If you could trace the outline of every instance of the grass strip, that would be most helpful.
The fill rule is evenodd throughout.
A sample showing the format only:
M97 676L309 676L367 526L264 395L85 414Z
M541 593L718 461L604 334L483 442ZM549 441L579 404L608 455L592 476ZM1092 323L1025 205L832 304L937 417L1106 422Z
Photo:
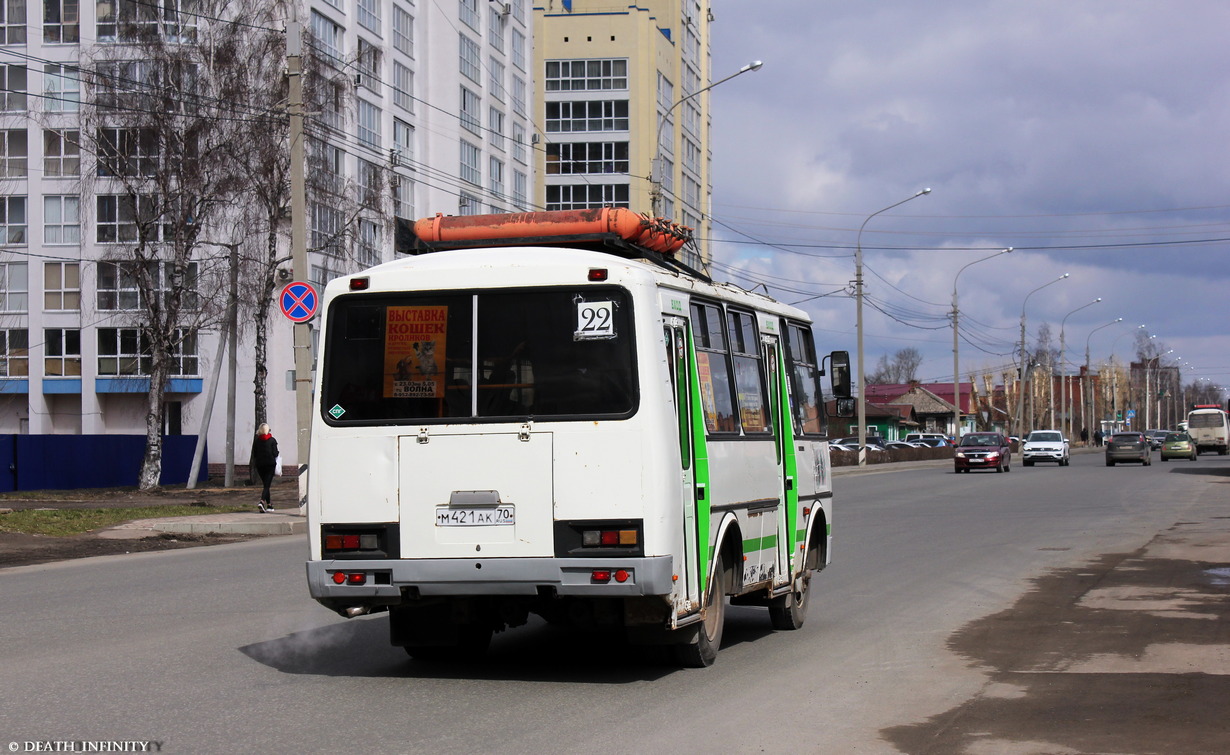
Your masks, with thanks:
M41 510L20 510L0 515L0 532L31 534L59 537L69 537L139 519L163 518L237 512L250 512L254 510L250 505L227 505L215 506L199 505L171 505L119 508L96 508Z

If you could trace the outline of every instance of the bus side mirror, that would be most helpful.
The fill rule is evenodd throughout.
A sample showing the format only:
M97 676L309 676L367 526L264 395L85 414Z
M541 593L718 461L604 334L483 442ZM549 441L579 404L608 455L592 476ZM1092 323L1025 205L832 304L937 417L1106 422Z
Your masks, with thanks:
M851 395L851 378L849 354L845 351L834 351L829 354L830 368L830 375L832 393L836 399L849 399ZM852 416L850 415L842 415L838 416Z
M835 416L839 418L851 418L855 416L856 410L856 400L853 398L839 398L835 400Z

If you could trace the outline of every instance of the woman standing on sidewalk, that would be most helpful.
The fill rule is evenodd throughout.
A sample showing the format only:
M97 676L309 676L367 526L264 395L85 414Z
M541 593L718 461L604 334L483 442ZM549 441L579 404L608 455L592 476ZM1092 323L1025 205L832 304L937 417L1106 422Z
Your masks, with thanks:
M251 452L250 463L260 477L263 487L263 491L258 507L261 512L273 512L270 489L279 453L276 439L272 436L270 426L266 423L262 423L258 428Z

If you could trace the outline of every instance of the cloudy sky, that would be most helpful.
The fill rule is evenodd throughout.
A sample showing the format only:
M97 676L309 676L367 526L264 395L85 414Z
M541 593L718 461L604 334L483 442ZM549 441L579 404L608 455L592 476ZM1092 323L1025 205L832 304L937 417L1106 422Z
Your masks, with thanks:
M1042 0L833 2L814 0L713 0L713 79L717 80L758 59L765 65L713 89L714 275L749 287L763 282L776 298L806 307L817 320L820 348L855 351L854 248L863 222L865 349L869 371L880 357L911 345L923 352L920 379L952 380L951 310L954 278L962 267L1011 245L1016 251L972 265L958 277L963 381L973 368L1001 372L1011 364L1024 306L1031 348L1043 323L1050 323L1056 349L1063 326L1069 363L1082 363L1087 342L1095 364L1113 352L1121 360L1135 355L1134 333L1142 323L1171 360L1185 361L1184 382L1202 377L1230 387L1230 43L1230 4L1222 0ZM927 186L933 192L867 219ZM1071 278L1029 293L1066 272Z

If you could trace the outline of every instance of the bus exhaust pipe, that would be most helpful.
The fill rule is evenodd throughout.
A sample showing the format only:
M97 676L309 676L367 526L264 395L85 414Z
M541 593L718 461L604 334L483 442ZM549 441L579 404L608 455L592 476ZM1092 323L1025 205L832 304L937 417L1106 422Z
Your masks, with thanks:
M369 614L372 609L368 606L353 606L345 609L343 613L346 618L354 618Z

